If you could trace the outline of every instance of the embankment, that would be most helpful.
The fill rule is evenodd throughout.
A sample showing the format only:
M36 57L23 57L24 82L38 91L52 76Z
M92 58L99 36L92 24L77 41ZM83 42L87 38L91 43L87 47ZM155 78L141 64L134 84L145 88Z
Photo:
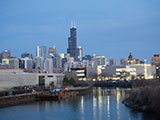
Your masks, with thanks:
M135 110L146 112L153 112L157 114L160 114L160 79L155 79L157 80L151 80L135 81L135 84L134 82L133 87L129 94L125 99L124 101L123 99L123 103L127 106L130 107Z

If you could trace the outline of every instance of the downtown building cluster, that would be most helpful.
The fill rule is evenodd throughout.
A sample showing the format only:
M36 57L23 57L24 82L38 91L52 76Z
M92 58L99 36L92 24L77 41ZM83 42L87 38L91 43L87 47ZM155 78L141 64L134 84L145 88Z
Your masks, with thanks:
M46 46L37 46L36 49L36 56L33 56L32 53L23 53L21 54L21 58L14 57L12 56L12 52L8 50L3 51L0 55L0 69L22 69L25 71L29 72L33 72L37 71L41 73L63 73L67 71L72 71L72 69L79 69L84 68L86 73L84 76L89 76L89 73L92 72L97 73L97 66L99 66L100 65L105 67L107 64L107 60L105 56L89 55L87 55L83 57L83 53L82 48L81 46L77 47L77 33L75 25L72 25L70 31L70 35L68 39L68 44L67 53L58 53L56 52L56 48L55 46L51 47L48 50Z
M12 56L12 52L8 50L3 51L0 55L0 69L4 70L5 69L21 69L25 71L26 72L35 73L33 72L44 73L62 73L73 72L78 78L82 78L83 80L87 78L93 78L94 76L103 77L103 80L110 79L126 79L141 78L150 79L154 77L159 71L160 62L160 58L159 55L154 55L151 60L151 64L146 64L145 61L142 61L138 59L134 59L131 53L129 54L128 59L121 59L120 61L120 65L116 65L116 60L114 59L110 59L108 65L107 60L108 59L104 56L92 55L87 55L83 56L83 50L81 46L77 47L77 29L75 25L76 24L72 25L71 26L70 31L70 35L68 39L68 44L67 53L58 53L57 54L55 44L54 46L47 49L47 47L43 46L37 46L36 49L36 56L34 56L30 53L23 53L21 54L21 58L14 57Z
M121 59L120 61L120 65L116 65L115 60L116 59L110 59L110 61L109 65L106 66L105 69L102 69L102 73L106 73L104 74L109 78L117 80L117 79L124 80L142 79L152 79L160 76L159 72L160 60L159 54L155 59L155 55L153 56L151 60L152 64L147 64L146 62L146 58L144 61L137 59L135 59L132 55L132 53L130 53L128 57L128 59ZM155 60L156 58L156 62Z

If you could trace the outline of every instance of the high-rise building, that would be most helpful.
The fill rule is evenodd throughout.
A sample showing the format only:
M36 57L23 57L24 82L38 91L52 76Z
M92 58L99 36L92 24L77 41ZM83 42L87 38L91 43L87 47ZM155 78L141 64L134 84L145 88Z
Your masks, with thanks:
M111 66L115 66L116 64L116 63L115 59L110 59L110 64Z
M48 50L48 55L55 55L56 53L56 47L54 45L52 48L51 46Z
M82 47L80 45L78 48L78 59L81 60L82 60L83 54Z
M32 69L33 65L33 60L27 57L23 58L21 58L19 62L19 65L21 69Z
M77 41L77 35L76 30L77 30L75 26L75 23L73 26L71 25L70 33L70 37L68 39L68 46L67 53L69 53L71 57L73 57L76 62L78 59L78 54Z
M53 73L53 59L49 58L46 58L44 64L44 70L49 73Z
M53 58L53 67L57 69L58 70L62 69L62 58L58 55L60 54L56 54Z
M44 66L44 58L42 57L33 57L33 59L34 67L32 68L36 68L34 69L39 68L41 70L43 70Z
M47 48L44 46L37 46L37 55L36 53L37 57L41 57L46 58L47 54Z

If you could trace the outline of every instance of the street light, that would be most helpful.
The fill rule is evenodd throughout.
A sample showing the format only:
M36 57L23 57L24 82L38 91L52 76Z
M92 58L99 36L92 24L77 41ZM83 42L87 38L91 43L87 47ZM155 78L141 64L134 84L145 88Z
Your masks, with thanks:
M159 78L159 66L156 66L156 78Z

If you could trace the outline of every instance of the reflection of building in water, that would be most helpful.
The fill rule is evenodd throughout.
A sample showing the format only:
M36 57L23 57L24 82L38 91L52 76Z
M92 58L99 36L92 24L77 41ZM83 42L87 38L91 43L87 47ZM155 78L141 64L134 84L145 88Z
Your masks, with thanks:
M102 92L103 91L99 90L98 102L99 110L99 120L103 119L102 118Z
M97 108L97 100L95 96L93 96L93 118L96 120L97 114L97 110L96 112Z
M121 96L119 88L117 88L116 93L116 99L117 105L116 103L117 111L117 120L120 120L120 107L119 109L120 105L119 107L120 99Z
M102 119L102 92L103 92L101 88L102 87L99 87L97 88L98 92L97 90L98 96L98 103L99 115L99 119ZM93 104L94 104L94 103L93 102ZM96 103L95 102L95 104L96 104Z
M98 87L98 96L101 96L101 89L102 88Z
M121 96L121 92L120 94L121 89L120 91L118 87L116 90L116 96L118 105L119 104Z
M110 96L107 96L107 120L110 120Z
M97 92L96 88L93 88L93 96L97 96Z
M70 103L71 103L72 108L74 112L77 112L79 107L79 101L77 97L73 98L75 99L72 99Z
M81 113L84 114L84 97L82 95L81 100Z

